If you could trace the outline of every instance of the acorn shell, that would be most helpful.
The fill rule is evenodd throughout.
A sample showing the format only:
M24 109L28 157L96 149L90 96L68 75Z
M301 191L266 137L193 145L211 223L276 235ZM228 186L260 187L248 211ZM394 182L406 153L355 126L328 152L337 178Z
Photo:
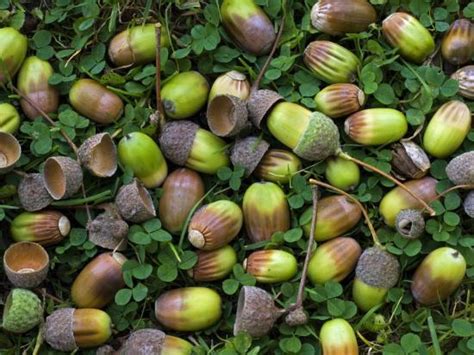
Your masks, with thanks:
M50 205L53 199L50 195L45 186L44 178L42 174L35 173L33 174L29 174L23 177L20 182L18 186L18 191L17 191L21 206L27 211L38 211Z
M0 132L0 175L5 174L11 171L20 158L22 153L21 146L16 138L12 134L5 132Z
M207 122L210 129L213 133L220 137L231 137L237 135L243 131L244 129L249 127L248 114L246 103L240 98L230 95L218 95L212 99L209 103L207 111Z
M159 140L160 146L166 158L178 165L183 166L185 165L191 152L192 147L199 127L196 123L189 121L170 121L164 125Z
M441 44L441 52L444 59L454 65L462 65L468 62L474 54L474 26L469 19L457 19L452 23L450 28L446 33Z
M245 175L246 177L250 176L257 167L260 162L270 146L268 142L261 138L257 137L248 137L236 141L231 151L230 159L234 167L243 167L245 170Z
M141 329L131 333L123 345L119 352L120 355L143 355L162 354L162 350L163 344L165 340L166 335L163 331L156 329Z
M94 175L98 177L109 177L114 175L117 169L117 148L112 138L109 133L100 133L89 138L79 147L78 152L80 163L90 171Z
M451 78L458 81L459 87L458 94L468 99L474 100L474 65L469 65L459 69L451 75Z
M47 159L44 166L44 172L43 172L45 187L54 200L59 200L71 197L80 190L83 180L83 175L80 164L72 158L60 156L55 156Z
M448 177L450 181L456 185L474 184L474 151L470 151L462 154L452 159L447 165L445 170Z
M257 128L261 128L261 124L263 120L267 114L275 104L284 99L281 95L274 91L265 89L262 89L251 92L250 96L247 102L247 106L250 120Z
M121 187L118 192L115 200L115 204L121 216L127 221L135 223L141 223L156 216L156 211L150 194L146 188L135 178L132 182Z
M124 221L123 221L118 212L115 205L112 205L107 207L106 211L98 216L87 224L88 237L89 241L96 245L106 249L123 251L127 248L127 239L129 228L128 224Z

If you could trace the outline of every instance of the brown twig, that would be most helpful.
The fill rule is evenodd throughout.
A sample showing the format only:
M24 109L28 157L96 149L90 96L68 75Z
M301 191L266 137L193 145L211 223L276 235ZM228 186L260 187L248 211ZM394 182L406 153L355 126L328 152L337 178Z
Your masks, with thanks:
M474 189L474 185L472 184L463 184L461 185L457 185L447 189L442 192L435 197L431 202L436 201L450 192L460 189L472 190ZM424 209L423 209L422 212L426 210Z
M156 60L155 58L156 74L155 86L156 96L156 113L158 120L157 120L161 129L165 122L165 117L163 105L161 98L161 24L156 22L155 26L156 48Z

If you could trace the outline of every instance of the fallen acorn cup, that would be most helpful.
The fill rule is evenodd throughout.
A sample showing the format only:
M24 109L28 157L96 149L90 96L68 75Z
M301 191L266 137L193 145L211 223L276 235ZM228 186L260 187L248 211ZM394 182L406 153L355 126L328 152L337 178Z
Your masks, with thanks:
M71 197L78 192L83 182L83 173L80 164L72 158L60 156L54 156L49 158L45 161L43 176L46 189L54 200L59 200Z
M129 228L128 224L123 220L118 212L116 207L113 203L105 207L105 212L100 214L93 220L87 223L88 238L91 243L106 249L122 251L126 249L127 245L127 239Z
M416 239L420 237L423 233L425 229L425 221L423 215L420 210L410 209L404 209L399 212L396 217L395 226L398 233L403 237L407 239Z
M18 186L18 191L17 191L21 206L27 211L33 212L41 210L46 207L50 205L53 199L46 188L43 174L35 173L25 175L21 180Z
M454 158L450 161L446 167L446 173L450 181L456 185L474 185L474 151L470 151L462 154Z
M243 265L246 272L256 278L257 281L263 283L270 283L268 284L283 282L290 280L295 276L298 270L298 264L296 258L291 254L282 250L272 250L268 249L253 252L244 260Z
M117 193L115 200L115 204L122 218L130 222L137 223L141 223L156 216L156 211L150 194L146 188L135 178L131 183L122 186Z
M228 95L217 95L208 104L207 114L206 112L208 126L213 133L220 137L230 137L238 135L243 131L251 127L251 125L248 119L248 112L246 102L236 96Z
M31 291L19 288L13 288L7 296L3 310L2 323L2 328L7 331L12 333L19 334L25 333L32 329L42 322L43 318L43 309L41 301L37 295Z
M237 262L237 255L234 249L229 245L214 250L208 251L201 250L197 251L197 256L198 260L192 269L188 270L188 275L196 281L203 282L209 282L223 279L232 272L233 267Z
M324 355L337 355L341 354L348 355L359 355L359 350L355 333L349 322L342 318L338 318L328 321L326 321L321 328L319 337L322 349Z
M22 153L21 147L18 141L12 134L5 132L0 132L0 175L3 175L11 171L20 158Z
M92 136L85 140L79 148L78 151L79 162L95 176L100 177L110 177L114 175L117 169L117 148L112 138L109 133L101 133Z

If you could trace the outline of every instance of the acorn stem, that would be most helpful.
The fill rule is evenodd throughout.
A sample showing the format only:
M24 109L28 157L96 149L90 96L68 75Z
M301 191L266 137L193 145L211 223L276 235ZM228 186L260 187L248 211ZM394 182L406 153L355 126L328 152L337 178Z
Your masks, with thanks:
M460 185L457 185L449 188L445 190L436 196L432 202L435 201L439 200L440 198L444 196L450 192L460 189L465 189L470 190L474 189L474 184L464 184ZM422 212L427 209L425 207L422 211Z
M156 72L155 88L156 94L156 103L157 107L156 112L158 116L158 121L160 128L163 127L165 118L163 104L161 98L161 23L157 22L155 25L156 49L156 58L155 60Z

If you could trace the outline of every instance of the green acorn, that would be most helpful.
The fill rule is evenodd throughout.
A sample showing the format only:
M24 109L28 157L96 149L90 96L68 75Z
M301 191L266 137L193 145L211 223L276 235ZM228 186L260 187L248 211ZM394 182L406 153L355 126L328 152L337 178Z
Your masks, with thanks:
M379 145L391 143L399 140L406 134L408 127L407 119L403 113L397 110L388 108L374 108L360 111L347 118L344 124L344 128L346 133L351 139L360 144L367 145Z
M449 247L441 247L431 252L421 263L416 270L414 274L411 286L411 291L416 301L421 304L426 305L435 304L444 300L450 296L458 287L461 283L465 275L466 269L466 262L462 254L458 251Z
M355 333L351 325L346 320L338 318L325 322L321 328L320 333L320 341L322 349L322 353L325 355L359 355L359 350Z
M213 98L217 96L224 95L230 95L238 98L242 100L246 100L250 94L250 84L247 79L245 75L237 71L233 70L223 74L218 77L213 83L209 93L208 102L211 102Z
M437 158L446 158L457 150L462 144L468 134L471 127L471 113L469 107L463 102L456 100L452 100L444 104L438 109L429 122L425 130L423 138L423 146L427 153Z
M191 355L192 353L193 345L189 342L183 339L174 336L166 335L163 344L161 348L161 353L164 355Z
M296 155L288 151L281 149L269 149L264 155L260 161L254 172L254 175L266 181L284 184L289 183L291 179L302 167L302 162Z
M209 288L201 287L186 287L168 291L162 294L155 302L155 314L156 318L161 324L170 329L183 332L191 332L206 329L218 322L222 314L221 306L222 302L221 298L217 292Z
M13 134L17 131L20 125L20 116L18 112L14 106L8 103L0 103L0 131Z
M118 153L119 159L122 165L131 169L136 177L142 181L145 187L150 188L154 188L160 186L166 178L168 171L167 163L162 154L160 149L153 139L144 133L138 132L134 132L126 135L121 139L118 145Z
M244 268L248 273L256 278L258 282L265 283L278 283L287 281L293 278L297 274L298 264L296 258L291 254L282 250L261 250L251 253L244 261Z
M187 272L195 281L206 282L214 281L223 279L231 272L233 267L237 262L237 255L234 249L229 245L211 251L197 250L198 261L193 268Z
M24 333L32 329L42 321L43 317L43 310L41 301L35 293L25 289L15 288L8 294L3 311L3 317L2 326L6 331L19 334Z
M461 68L451 75L451 78L458 81L459 87L458 93L462 96L469 99L474 100L474 65L469 65Z
M382 314L380 314L374 313L376 314L372 314L369 318L364 321L362 325L363 329L367 330L371 332L377 333L384 329L387 325L388 324L385 318Z
M263 55L269 53L276 37L272 23L264 11L252 0L224 0L220 8L220 12L223 24L227 32L235 43L241 48L257 56Z
M28 44L27 37L11 27L0 28L0 65L0 83L6 83L8 79L12 79L13 77L20 68L26 56Z
M446 167L446 173L451 182L452 182L456 185L470 185L474 184L474 151L470 151L462 154L454 158L450 161Z
M360 110L364 106L366 99L364 92L360 88L355 85L346 83L342 83L340 84L333 84L326 87L317 93L315 97L316 109L319 111L332 118L337 118L349 115Z
M414 17L406 13L397 12L390 15L383 21L382 26L383 34L391 46L398 48L401 56L410 61L417 63L421 63L430 55L435 51L435 44L433 38L428 30Z
M359 59L350 51L336 43L329 41L318 40L310 43L306 48L304 52L304 61L306 65L313 73L316 77L330 84L337 83L348 83L355 80L357 71L361 63Z
M195 71L185 72L179 73L164 84L161 90L161 96L166 115L171 118L178 119L182 119L192 117L206 104L209 92L209 85L205 77Z
M444 59L454 65L462 65L468 62L474 54L474 26L469 19L457 19L452 24L450 28L446 33L441 44L441 52Z
M357 164L342 157L332 157L327 159L327 165L325 173L325 177L331 185L346 191L354 189L358 185L360 181L360 170Z

